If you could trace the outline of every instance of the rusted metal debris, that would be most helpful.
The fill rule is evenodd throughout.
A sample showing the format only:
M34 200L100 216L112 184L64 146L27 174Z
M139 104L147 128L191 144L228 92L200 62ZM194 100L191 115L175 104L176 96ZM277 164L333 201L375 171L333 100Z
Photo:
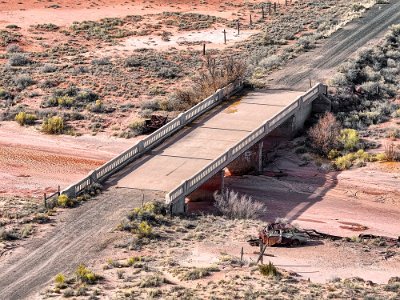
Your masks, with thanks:
M270 223L266 227L259 231L259 235L257 239L248 240L249 244L253 246L258 246L261 244L267 246L281 245L292 246L298 246L307 242L310 238L306 232L302 231L291 225L286 223Z
M146 133L154 131L160 128L166 124L168 119L169 118L159 115L152 115L150 119L145 120L145 125L144 123L145 131Z
M260 246L260 244L268 246L279 245L296 246L305 243L310 240L322 240L327 239L335 241L342 240L348 240L348 238L319 232L313 229L303 229L301 230L287 223L271 223L261 230L260 229L258 238L253 238L247 241L252 246ZM358 237L361 240L379 240L385 243L386 246L393 247L400 247L400 235L397 239L383 236L379 236L371 234L359 234Z

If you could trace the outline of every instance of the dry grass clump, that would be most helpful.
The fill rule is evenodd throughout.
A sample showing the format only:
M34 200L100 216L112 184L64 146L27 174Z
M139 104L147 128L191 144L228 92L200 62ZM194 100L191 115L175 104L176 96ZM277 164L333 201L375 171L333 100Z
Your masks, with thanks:
M258 268L261 274L265 276L275 278L279 278L281 275L279 271L277 269L272 262L269 262L269 264L265 265L262 264L258 266Z
M231 219L255 219L260 217L266 212L266 208L264 204L258 201L253 200L250 196L244 195L240 195L236 192L227 189L221 194L214 192L215 206L222 215L227 217Z

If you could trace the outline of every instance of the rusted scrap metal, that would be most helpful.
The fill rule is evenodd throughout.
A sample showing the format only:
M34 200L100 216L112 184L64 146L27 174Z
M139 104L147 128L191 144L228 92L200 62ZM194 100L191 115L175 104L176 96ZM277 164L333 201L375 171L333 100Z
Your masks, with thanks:
M156 130L160 128L166 124L168 119L169 118L159 115L152 115L150 119L145 120L145 125L144 123L145 131L147 132L151 132Z
M260 229L258 238L255 238L248 240L248 243L253 246L258 246L262 245L266 247L269 246L279 245L296 246L306 243L309 238L308 234L304 232L299 230L293 226L289 224L285 223L271 223L261 230Z

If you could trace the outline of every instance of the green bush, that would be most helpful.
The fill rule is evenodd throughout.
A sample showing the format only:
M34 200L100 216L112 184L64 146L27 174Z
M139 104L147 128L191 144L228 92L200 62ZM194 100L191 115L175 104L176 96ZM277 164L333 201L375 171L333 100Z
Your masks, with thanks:
M359 142L359 135L357 131L353 129L342 129L338 138L339 142L342 144L344 149L349 151L355 149L357 146Z
M77 279L77 281L79 281L83 283L92 284L96 283L97 282L99 278L95 273L90 270L83 264L79 265L75 272Z
M15 117L15 121L17 121L21 126L26 125L33 125L37 119L36 115L32 114L28 114L25 112L19 112Z
M365 151L361 149L354 153L350 153L340 157L336 158L333 164L339 170L344 170L348 169L354 165L355 164L359 166L364 166L367 161L371 161L375 158L371 155L365 152Z
M136 230L136 234L137 234L139 238L150 237L152 234L152 226L146 221L142 221L138 226L138 227Z
M59 196L57 200L57 204L62 207L71 207L75 204L74 203L67 195L63 194Z
M44 120L42 126L42 131L49 134L59 134L63 133L64 129L64 119L61 117L57 116L53 116Z
M64 275L61 273L59 273L55 276L54 281L57 287L61 288L65 287L65 283L66 279Z

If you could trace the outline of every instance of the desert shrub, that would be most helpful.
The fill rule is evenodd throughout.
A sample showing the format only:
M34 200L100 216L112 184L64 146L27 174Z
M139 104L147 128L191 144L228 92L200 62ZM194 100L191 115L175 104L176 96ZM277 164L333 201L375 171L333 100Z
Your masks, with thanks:
M261 263L258 267L261 274L265 276L275 278L279 278L281 274L280 273L277 269L272 262L268 262L270 263L268 265L262 264Z
M307 50L315 48L315 39L313 37L309 36L303 36L302 38L301 36L297 42L297 43L303 50Z
M18 89L22 90L34 84L36 82L28 75L22 75L15 77L14 81Z
M8 62L10 66L24 66L30 64L31 61L30 60L25 54L17 53L13 53L15 54L10 55Z
M380 161L385 161L386 159L386 154L384 153L379 153L375 155L375 160Z
M327 155L331 149L338 149L338 139L340 132L340 125L335 116L331 113L327 113L322 117L320 118L316 125L315 125L309 130L308 135L310 139L312 145L314 149L322 154Z
M19 45L15 44L12 44L8 45L6 49L7 51L7 53L19 53L23 52L22 48Z
M87 91L82 91L77 94L75 98L76 101L78 102L85 103L94 102L99 99L99 95L89 90L85 90Z
M59 28L60 27L56 25L51 23L47 23L43 24L38 24L34 26L35 29L43 31L57 31Z
M260 66L266 69L271 69L279 67L282 63L283 62L281 57L277 55L271 55L273 56L266 57L262 59L259 63Z
M253 219L257 218L261 216L266 212L266 208L264 204L260 202L253 200L250 196L244 195L240 195L233 191L227 189L221 194L214 192L215 206L221 214L231 219Z
M63 273L59 273L55 276L54 281L57 287L61 288L65 286L66 279L65 275L61 274Z
M141 108L142 110L147 109L154 111L158 110L160 109L160 105L158 101L154 100L148 100L150 101L145 101L141 103Z
M366 8L361 4L353 4L352 9L354 10L352 11L358 12L363 10Z
M139 135L144 133L145 127L145 120L141 119L140 119L133 122L129 125L129 127L133 132L135 135Z
M395 143L386 143L384 147L384 149L385 159L388 161L396 161L400 159L400 153L396 148L394 144Z
M6 228L0 228L0 241L7 241L16 240L20 238L19 234L14 230L4 229Z
M45 73L53 73L53 72L57 71L57 67L55 65L51 64L45 64L41 69L42 72Z
M64 207L72 207L74 205L74 201L71 199L65 194L60 194L62 195L58 196L57 203L59 206Z
M142 221L139 225L135 231L139 238L150 237L152 234L152 226L146 221Z
M99 113L101 113L105 111L105 107L102 102L101 100L96 100L96 102L95 103L91 103L87 105L87 109L92 112Z
M75 294L74 290L72 288L68 288L64 291L63 296L66 298L73 297Z
M328 156L327 154L328 159L332 160L338 157L339 155L340 157L340 151L337 150L337 149L333 149L329 151Z
M49 134L59 134L63 133L64 129L64 120L62 117L56 116L52 116L54 117L46 118L43 122L42 127L42 131Z
M92 62L93 65L110 65L111 63L110 59L107 57L102 57L104 58L93 59Z
M21 35L16 33L11 32L6 30L0 30L0 45L1 47L5 47L9 44L19 42Z
M161 78L172 79L179 77L180 77L180 72L179 68L175 67L161 67L157 72L157 76Z
M338 138L338 140L342 145L345 150L352 150L356 148L359 142L359 135L357 131L353 129L342 129Z
M348 169L352 166L352 162L354 159L354 158L353 154L349 154L336 158L336 160L334 162L335 167L339 170L343 170Z
M29 114L25 112L19 112L15 117L15 119L21 126L26 125L33 125L37 119L36 115L32 114Z
M96 283L99 279L99 276L94 273L94 272L90 270L83 264L82 264L78 266L75 272L75 273L77 280L78 281L83 283L92 284Z
M127 261L127 265L130 266L132 266L138 262L142 262L142 257L130 257Z
M374 159L374 157L364 151L364 150L361 149L354 153L349 153L343 156L338 157L334 160L333 164L337 170L345 170L350 168L354 165L359 166L364 166L366 162L370 161Z
M182 280L188 281L191 280L195 280L203 278L208 276L212 273L210 272L218 272L219 270L219 268L212 266L211 267L199 268L197 268L191 269L187 271L180 276Z
M159 275L150 275L143 278L142 279L139 284L140 288L158 287L164 284L165 282L165 278Z

